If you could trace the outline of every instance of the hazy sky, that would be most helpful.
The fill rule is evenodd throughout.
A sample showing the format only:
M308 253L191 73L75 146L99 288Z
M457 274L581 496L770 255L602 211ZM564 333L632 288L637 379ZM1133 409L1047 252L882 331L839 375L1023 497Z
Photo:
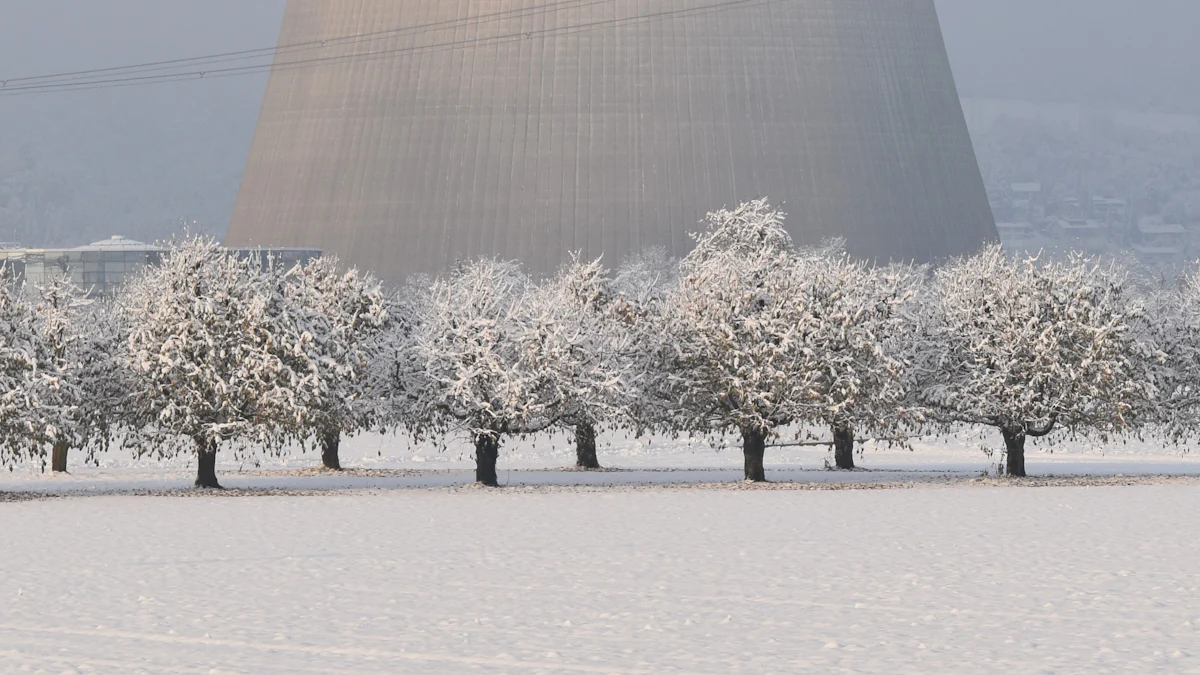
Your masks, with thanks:
M1200 113L1200 0L937 0L951 57L963 95L1087 103L1094 101L1138 108L1179 109Z
M63 179L39 177L35 190L44 194L63 182L70 188L64 215L44 215L40 219L64 221L62 234L49 233L45 242L9 222L0 228L0 239L17 239L25 243L86 243L85 239L120 234L155 240L177 229L179 219L199 222L198 230L221 233L228 224L267 78L258 75L210 81L20 97L0 97L0 187L22 148L29 148L41 171ZM0 79L202 55L273 45L277 39L284 0L0 0Z
M277 34L285 2L279 0L3 0L3 19L0 23L0 59L5 75L38 74L42 71L118 65L128 62L187 56L264 46L273 42Z
M202 55L273 45L277 37L285 0L0 0L0 79ZM142 120L149 113L179 114L182 122L202 124L241 124L247 114L254 118L265 81L263 75L223 79L217 82L191 83L0 99L0 122L18 123L21 131L42 130L41 121L52 122L64 116L82 125L103 122L107 115L120 115L132 120ZM0 127L0 143L9 132ZM55 133L78 131L58 128Z

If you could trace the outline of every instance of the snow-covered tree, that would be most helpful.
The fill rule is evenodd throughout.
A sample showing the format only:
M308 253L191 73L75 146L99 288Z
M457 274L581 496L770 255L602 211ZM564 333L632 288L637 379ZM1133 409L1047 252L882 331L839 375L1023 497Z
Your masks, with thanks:
M415 431L420 436L431 430L432 426L423 416L427 390L424 365L416 352L416 341L419 328L432 311L430 293L434 280L424 275L415 275L391 296L387 328L380 337L378 348L372 350L372 359L368 366L368 379L367 388L377 428L381 430L395 429L403 426Z
M679 270L679 260L671 257L666 248L653 246L629 256L618 268L612 282L613 292L619 297L644 305L663 300L673 289L678 280Z
M55 277L39 288L40 300L37 306L37 326L50 356L46 365L56 376L54 389L45 393L44 399L53 401L55 438L48 440L52 445L52 471L67 472L68 451L73 448L87 450L91 453L107 446L112 428L120 421L120 402L127 391L120 356L124 347L112 302L107 299L92 299L67 277ZM89 454L85 461L92 461L94 456Z
M53 355L38 325L36 307L23 284L10 278L9 269L0 265L0 466L11 467L18 462L36 457L44 457L45 443L54 441L58 432L53 422L60 417L57 407L60 400L56 393L62 382L52 364Z
M129 413L140 451L170 457L190 447L198 457L197 487L220 487L214 470L218 450L229 447L239 458L282 448L321 384L310 356L312 335L303 331L285 292L289 280L269 262L236 256L209 239L191 238L173 246L160 266L148 268L125 288L122 299L122 320L128 343L126 361L130 377Z
M477 481L487 486L498 486L496 466L503 436L539 433L561 422L562 402L554 388L553 365L543 358L530 358L532 340L537 333L530 325L531 282L516 263L486 259L464 264L449 275L432 283L415 336L413 354L420 368L421 391L415 393L407 415L409 429L417 435L462 431L470 435L475 451Z
M1179 443L1194 441L1200 431L1200 264L1196 264L1171 285L1141 282L1147 306L1145 330L1160 353L1160 359L1146 376L1149 381L1157 383L1163 394L1160 405L1145 417L1147 422L1165 433L1167 440Z
M584 262L574 256L557 274L533 289L524 307L529 313L527 321L533 333L524 343L523 369L528 362L534 371L548 374L549 398L559 401L559 410L554 413L575 432L577 466L586 469L600 469L596 448L597 427L606 423L620 424L625 421L624 411L637 392L631 375L632 369L630 333L619 319L611 278L599 260Z
M341 271L335 258L318 258L289 270L284 290L301 330L312 338L305 341L316 384L311 390L315 394L303 402L304 413L299 423L301 435L314 437L320 447L324 467L340 471L339 444L343 434L352 435L371 425L378 417L377 392L372 389L371 369L386 348L386 334L391 318L389 312L390 302L380 283L372 276L355 270Z
M1125 271L1075 255L1065 262L1042 262L1034 256L1009 257L996 245L939 270L921 336L919 400L935 418L945 422L984 425L999 429L1005 442L1008 474L1025 476L1025 439L1045 436L1059 429L1103 435L1132 429L1161 396L1149 369L1156 359L1155 349L1136 331L1144 308L1124 289Z
M783 227L784 214L761 199L708 215L708 230L695 236L697 247L681 261L679 282L664 304L662 314L655 323L656 335L638 335L645 348L641 371L647 375L645 405L650 406L655 427L669 431L739 431L742 437L746 480L765 481L763 459L767 441L783 427L804 418L814 376L800 367L806 360L804 336L806 316L805 291L790 237Z
M795 265L798 317L797 330L790 338L799 342L801 358L792 365L808 388L802 395L802 422L827 427L833 431L835 465L840 469L853 469L855 433L867 432L883 436L895 435L906 423L918 422L920 417L905 409L909 340L918 323L917 297L926 269L900 265L876 267L852 259L834 248L798 254Z
M627 335L629 349L624 356L631 366L629 378L637 383L635 395L630 398L624 412L627 423L638 435L654 431L674 434L683 430L673 423L676 404L670 387L665 386L662 369L672 362L675 354L674 339L667 321L666 309L679 283L679 260L671 257L665 248L651 247L628 257L618 269L613 281L615 297L609 313Z

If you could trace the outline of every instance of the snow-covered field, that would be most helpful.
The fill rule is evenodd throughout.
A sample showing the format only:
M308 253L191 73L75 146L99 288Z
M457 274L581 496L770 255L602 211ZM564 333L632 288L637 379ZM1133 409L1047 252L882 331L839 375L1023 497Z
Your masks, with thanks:
M1122 487L1027 487L977 479L991 461L968 441L917 444L912 451L870 449L859 460L870 470L851 474L823 471L824 449L771 449L769 478L804 483L871 482L912 489L814 491L740 485L740 453L714 451L701 443L612 441L602 461L625 470L592 474L560 470L571 462L566 441L511 444L502 457L501 480L524 489L457 488L471 480L469 457L457 446L444 454L385 436L349 441L343 458L359 471L341 477L301 469L317 461L311 453L252 467L223 462L221 478L230 487L283 488L282 495L252 496L240 491L191 497L189 463L133 463L115 453L69 476L50 477L27 466L0 479L0 491L54 495L0 504L0 673L244 673L248 674L761 672L956 673L1200 673L1200 539L1193 534L1200 505L1200 479L1139 478ZM1200 475L1198 458L1146 444L1030 454L1031 472L1048 475ZM698 484L688 489L666 489L670 483Z
M843 672L876 673L1200 673L1200 540L1194 535L1200 488L1195 483L1119 488L1025 488L959 487L872 491L668 490L553 492L407 490L308 497L201 498L108 496L0 504L0 527L5 539L0 570L0 672L91 673L610 673Z

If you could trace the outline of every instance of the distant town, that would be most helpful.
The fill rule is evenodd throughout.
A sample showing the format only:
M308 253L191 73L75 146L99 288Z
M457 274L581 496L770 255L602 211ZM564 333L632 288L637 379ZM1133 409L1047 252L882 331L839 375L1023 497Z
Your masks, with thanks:
M1095 254L1127 254L1151 268L1175 268L1200 256L1200 116L1098 111L1081 106L990 100L965 100L964 107L1001 239L1007 250L1064 253L1073 249Z
M1138 213L1125 198L1088 195L1081 197L1061 197L1051 192L1041 183L1012 183L1005 188L989 189L989 199L997 218L998 233L1005 248L1014 251L1085 252L1093 254L1111 254L1121 251L1131 252L1142 264L1150 267L1173 266L1196 257L1197 243L1200 239L1200 193L1181 195L1184 208L1179 211L1152 214Z

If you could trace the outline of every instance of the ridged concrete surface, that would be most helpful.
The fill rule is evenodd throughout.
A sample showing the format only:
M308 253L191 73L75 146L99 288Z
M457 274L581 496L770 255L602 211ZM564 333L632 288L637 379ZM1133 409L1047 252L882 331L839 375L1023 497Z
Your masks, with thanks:
M801 244L844 235L853 254L869 258L933 259L968 251L997 237L931 0L290 0L279 43L284 46L326 39L323 47L282 50L276 59L229 235L230 245L313 246L398 281L415 272L438 272L457 259L486 255L522 259L534 272L552 271L571 249L617 264L630 250L661 244L682 255L704 212L765 194L790 213L789 227Z

